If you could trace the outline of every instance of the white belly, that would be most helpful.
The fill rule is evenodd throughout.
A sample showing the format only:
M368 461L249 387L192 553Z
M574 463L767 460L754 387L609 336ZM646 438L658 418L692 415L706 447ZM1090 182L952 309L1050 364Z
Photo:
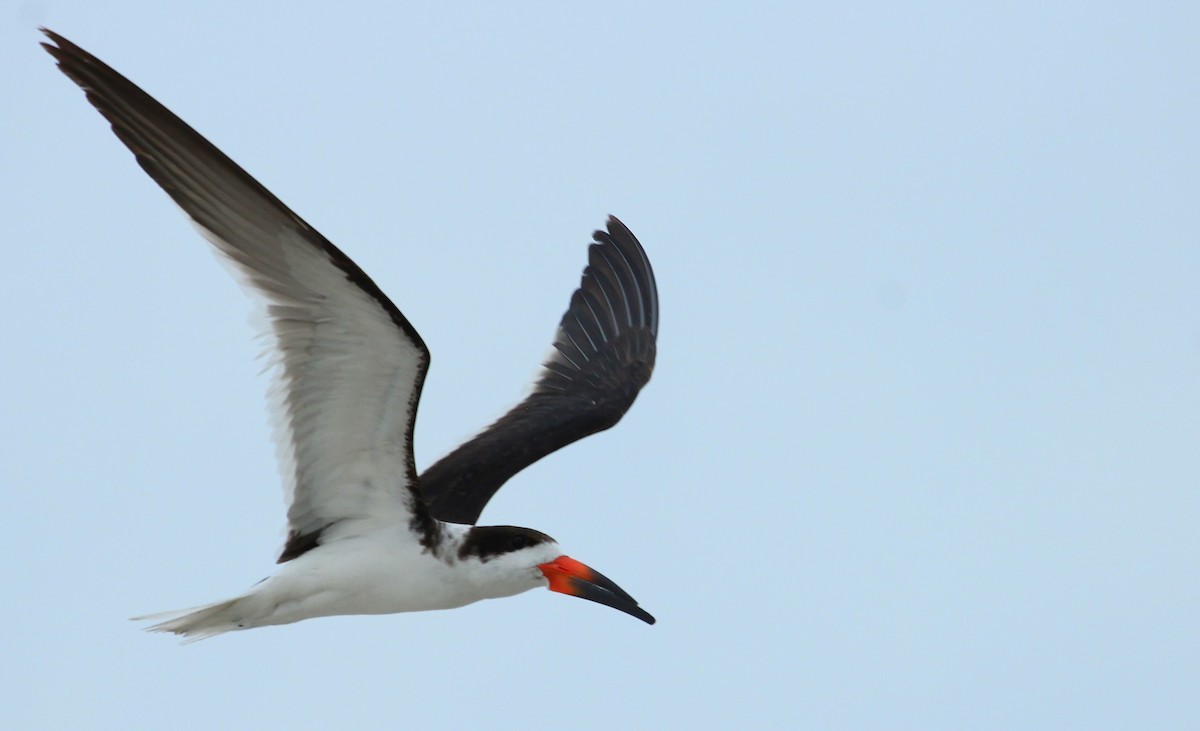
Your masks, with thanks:
M416 552L411 544L390 538L391 531L382 531L326 543L283 565L279 572L260 583L238 601L242 610L238 628L290 623L320 616L363 614L383 614L459 607L484 598L469 581L463 566L452 559L448 562L430 552Z

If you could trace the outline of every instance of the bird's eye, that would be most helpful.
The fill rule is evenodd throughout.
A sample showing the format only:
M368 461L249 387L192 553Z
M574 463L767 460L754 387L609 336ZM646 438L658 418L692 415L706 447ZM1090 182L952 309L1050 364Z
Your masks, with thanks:
M513 550L519 550L529 545L526 536L517 535L512 538L511 545Z

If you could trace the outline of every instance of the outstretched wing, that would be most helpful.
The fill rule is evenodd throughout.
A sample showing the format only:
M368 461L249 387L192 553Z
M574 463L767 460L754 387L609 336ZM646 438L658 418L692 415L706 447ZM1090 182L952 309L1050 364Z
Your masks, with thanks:
M208 141L145 92L87 52L53 32L42 29L55 45L42 43L68 77L78 84L144 169L186 213L203 234L235 267L242 282L264 306L274 346L275 384L272 394L276 437L287 489L289 538L279 561L289 560L327 540L356 533L382 521L412 527L415 539L431 547L438 529L420 498L412 451L412 434L418 401L429 362L429 352L417 332L375 283L350 259Z
M608 218L607 232L596 231L589 252L589 263L561 321L553 344L554 350L531 395L482 432L431 466L420 477L420 488L433 515L442 521L475 524L488 501L510 477L539 459L571 443L616 424L631 406L641 388L648 382L654 366L659 315L657 289L651 264L636 237L615 217Z

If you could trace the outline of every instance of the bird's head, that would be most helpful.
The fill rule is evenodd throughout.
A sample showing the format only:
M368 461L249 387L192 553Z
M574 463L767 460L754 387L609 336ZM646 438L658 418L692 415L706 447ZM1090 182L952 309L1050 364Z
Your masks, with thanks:
M636 601L608 578L580 562L566 556L556 541L548 535L531 529L508 526L475 526L468 530L458 550L458 559L479 563L473 573L489 598L513 595L538 586L547 586L550 590L603 604L619 610L650 624L656 623L654 617L639 607Z

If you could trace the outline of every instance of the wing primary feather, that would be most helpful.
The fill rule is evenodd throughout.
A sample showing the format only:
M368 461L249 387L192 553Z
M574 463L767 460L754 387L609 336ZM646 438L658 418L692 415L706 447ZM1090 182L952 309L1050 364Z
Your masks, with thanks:
M83 49L50 30L42 29L52 43L42 43L64 74L83 89L89 102L107 119L118 139L132 152L142 169L178 204L212 244L234 266L242 282L263 306L274 346L276 430L288 497L289 538L279 560L289 560L325 541L352 535L363 520L411 526L415 539L428 549L437 544L439 523L431 517L418 489L412 450L412 429L429 359L429 352L416 330L377 285L356 264L211 143L139 87Z
M629 409L654 369L658 315L657 292L652 268L638 240L619 220L610 216L606 231L596 231L588 251L588 264L559 324L550 356L531 394L491 425L427 469L420 477L420 486L434 516L450 522L475 524L488 501L509 478L535 461L575 441L615 425Z

